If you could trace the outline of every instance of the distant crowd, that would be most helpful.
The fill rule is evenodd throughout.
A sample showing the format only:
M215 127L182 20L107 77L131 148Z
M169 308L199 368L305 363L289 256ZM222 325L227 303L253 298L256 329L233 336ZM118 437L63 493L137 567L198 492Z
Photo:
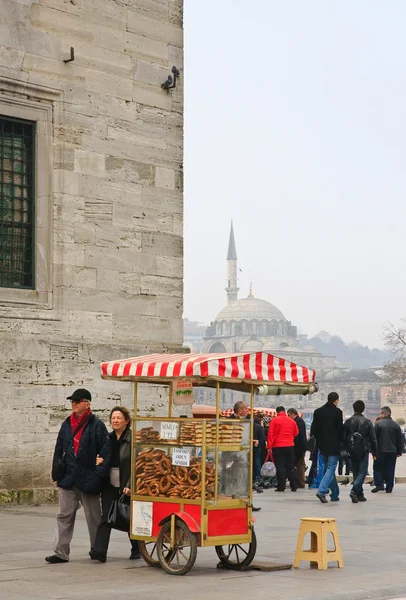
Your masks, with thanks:
M364 485L368 473L370 454L373 460L373 470L372 493L383 491L391 494L394 486L396 462L398 457L402 456L404 445L404 437L400 426L392 419L390 407L383 407L374 424L364 416L365 403L358 399L353 405L354 414L343 423L343 412L338 408L339 396L335 391L328 395L327 403L314 412L309 439L307 438L305 422L294 408L286 409L280 405L276 410L277 415L272 420L255 416L254 437L259 443L254 442L254 489L260 492L261 480L268 474L273 474L271 464L276 467L275 492L285 492L287 480L292 492L307 485L313 489L317 489L316 496L323 503L327 503L330 495L330 501L335 502L339 501L339 488L336 477L337 466L339 475L343 473L344 467L346 476L353 474L350 496L352 503L365 502ZM307 478L305 476L306 467L305 454L310 451L311 466ZM233 412L239 412L237 403ZM263 436L259 431L258 427L264 430ZM344 483L350 483L348 478Z

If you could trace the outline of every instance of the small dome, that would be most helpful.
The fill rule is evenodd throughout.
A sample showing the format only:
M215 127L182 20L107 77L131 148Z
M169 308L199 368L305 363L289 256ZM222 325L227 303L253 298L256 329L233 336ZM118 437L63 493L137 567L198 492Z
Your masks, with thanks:
M216 317L216 321L228 321L254 320L262 321L260 320L270 321L274 320L283 321L287 321L279 309L265 300L258 299L250 295L248 298L237 300L224 308Z

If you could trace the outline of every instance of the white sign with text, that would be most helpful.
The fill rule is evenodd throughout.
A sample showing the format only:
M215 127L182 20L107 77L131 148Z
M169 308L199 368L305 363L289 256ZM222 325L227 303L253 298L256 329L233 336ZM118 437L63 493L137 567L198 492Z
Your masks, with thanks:
M172 464L176 466L190 467L190 449L188 448L173 448L172 455Z
M160 429L160 438L162 439L173 440L177 440L179 436L179 424L175 422L161 422Z

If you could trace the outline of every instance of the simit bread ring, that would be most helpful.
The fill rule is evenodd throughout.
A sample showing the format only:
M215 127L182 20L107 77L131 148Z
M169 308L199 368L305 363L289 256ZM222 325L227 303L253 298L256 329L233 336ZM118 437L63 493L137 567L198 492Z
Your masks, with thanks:
M159 484L159 488L161 493L165 494L169 490L172 485L172 483L168 475L165 475L160 479Z
M162 474L165 475L169 475L171 471L172 466L172 462L170 458L166 456L163 456L158 463L156 463L157 470Z
M200 483L201 479L201 473L197 468L193 467L189 469L189 471L187 479L190 484L190 485L195 486Z
M186 468L186 467L179 466L175 468L174 473L176 477L179 481L183 483L187 483L188 479L188 472Z
M159 484L155 481L153 481L148 484L147 491L149 496L155 496L155 497L159 496L160 491L159 486Z

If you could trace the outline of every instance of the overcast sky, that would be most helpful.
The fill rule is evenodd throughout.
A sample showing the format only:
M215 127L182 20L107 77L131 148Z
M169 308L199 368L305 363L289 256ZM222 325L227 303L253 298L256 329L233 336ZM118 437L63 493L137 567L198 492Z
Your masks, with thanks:
M406 3L402 0L293 0L185 0L185 317L209 323L226 303L226 258L230 221L233 217L240 272L240 297L247 297L252 279L254 295L274 304L303 332L313 335L322 329L371 346L382 346L382 325L406 315L405 183L406 131Z

